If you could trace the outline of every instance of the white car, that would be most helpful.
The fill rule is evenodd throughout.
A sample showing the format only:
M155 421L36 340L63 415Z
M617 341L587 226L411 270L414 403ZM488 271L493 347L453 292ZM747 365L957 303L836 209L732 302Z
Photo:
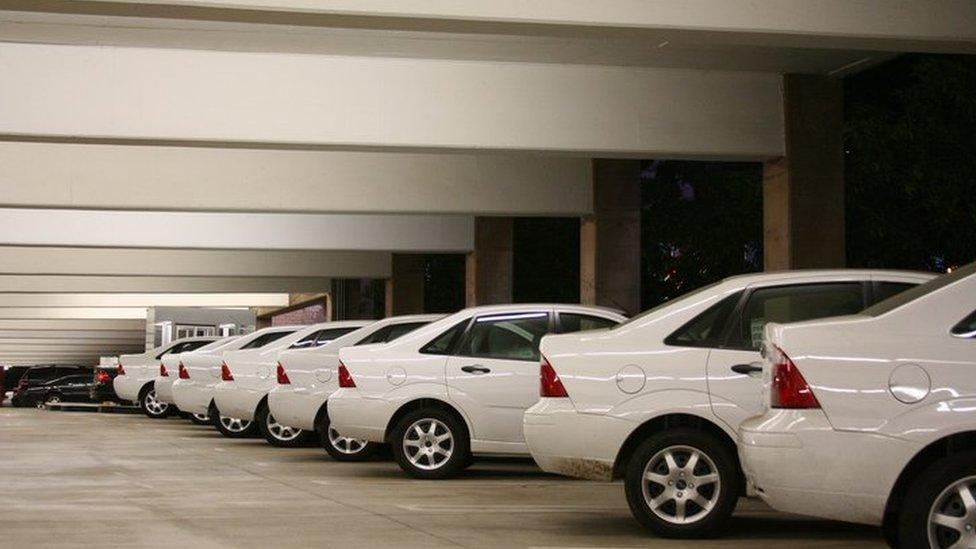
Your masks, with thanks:
M120 399L137 403L142 411L151 418L165 418L173 411L169 405L158 400L154 388L154 382L157 375L161 358L169 354L176 354L193 350L203 346L217 339L216 337L195 337L181 339L139 354L120 355L116 376L113 382L113 388Z
M253 422L247 433L259 431L270 444L281 447L299 446L305 442L308 432L279 422L269 411L266 397L276 383L277 377L275 373L279 352L289 349L306 349L320 347L335 339L374 322L372 319L321 323L305 327L274 342L260 347L245 347L239 350L225 352L222 357L221 380L215 387L214 396L216 407L221 415ZM241 433L222 432L229 436L237 436Z
M407 315L387 318L373 323L338 338L321 347L309 349L289 349L281 352L278 357L277 384L268 395L268 404L270 412L278 422L300 429L317 432L324 448L334 459L342 461L356 461L368 458L375 452L377 445L363 441L340 436L330 425L326 404L329 397L339 387L335 372L338 366L338 354L340 349L350 346L389 342L420 327L440 319L446 315Z
M627 501L636 520L656 534L671 537L700 537L714 534L725 524L746 487L736 453L736 429L743 420L758 413L762 407L760 347L763 326L769 321L788 321L856 313L879 299L932 279L932 274L859 270L772 272L732 277L656 307L608 331L545 337L541 346L541 399L524 414L524 431L531 454L543 470L576 477L606 480L624 477Z
M341 436L377 443L390 443L397 462L406 473L418 478L445 478L467 466L474 455L528 456L522 431L522 413L538 399L538 344L546 333L606 328L626 319L613 310L577 305L527 304L474 307L457 313L386 344L342 348L338 373L339 390L329 398L329 413L332 425Z
M173 397L172 387L179 374L179 366L184 358L190 353L205 353L225 346L239 338L241 336L228 336L207 344L192 351L180 353L169 353L162 357L158 373L154 383L155 395L157 401L179 409ZM200 425L212 425L209 416L205 414L189 414L189 419Z
M761 497L775 509L845 521L881 525L888 541L897 548L976 548L976 266L976 262L847 318L768 327L766 331L766 412L743 423L740 430L740 452L745 470Z
M285 337L301 328L300 326L281 326L261 329L218 347L202 352L187 354L178 366L178 378L172 385L173 398L177 406L181 411L191 414L207 415L218 430L230 436L250 436L254 431L252 422L229 416L221 416L217 410L214 401L214 389L221 380L221 366L224 352L242 349L256 349Z

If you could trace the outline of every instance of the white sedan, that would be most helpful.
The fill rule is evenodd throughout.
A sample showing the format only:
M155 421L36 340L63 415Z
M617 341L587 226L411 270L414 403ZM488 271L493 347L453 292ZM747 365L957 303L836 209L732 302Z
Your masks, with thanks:
M120 355L116 376L113 382L113 388L120 399L136 403L145 414L153 419L167 417L172 411L169 405L158 400L154 388L154 383L162 357L169 354L178 354L199 348L217 339L216 337L195 337L181 339L139 354Z
M445 478L469 464L473 455L528 456L522 432L522 413L538 399L538 345L544 334L610 327L626 319L615 310L575 305L527 304L469 308L385 344L342 348L338 376L340 389L329 399L329 413L334 429L343 436L378 443L390 442L396 461L405 472L417 478Z
M652 309L626 323L608 331L544 337L541 345L541 400L524 414L524 433L534 459L544 470L571 476L607 480L624 476L626 497L633 515L642 525L659 535L674 537L713 536L727 521L746 486L736 453L736 427L762 409L760 347L763 326L769 321L788 321L856 313L878 299L905 290L932 278L931 274L882 271L835 270L783 272L732 277Z
M329 397L339 387L335 371L338 366L338 354L340 349L349 346L390 342L411 331L443 317L445 315L408 315L387 318L373 323L338 338L321 347L306 349L290 349L282 351L278 357L277 384L268 395L268 405L270 412L278 422L295 428L317 432L324 448L334 459L345 461L363 460L375 453L376 445L365 441L342 437L330 425L326 404Z
M976 548L976 267L976 262L866 310L861 315L827 321L768 326L766 333L766 412L741 424L740 451L746 472L763 499L776 509L839 520L881 525L887 539L896 548Z
M304 327L274 342L258 347L244 347L238 350L225 352L222 357L221 380L214 389L214 400L220 415L236 418L253 423L245 435L256 430L272 445L282 447L293 447L304 443L308 432L277 421L276 416L270 413L266 397L276 383L277 377L275 373L279 352L290 349L309 349L323 346L333 340L374 322L370 320L355 320L351 321L327 322ZM241 433L220 431L227 436L240 436Z
M172 388L179 375L179 368L183 358L192 353L206 353L225 346L241 336L228 336L209 343L192 351L166 354L162 357L159 371L154 383L155 395L156 400L177 409L173 394ZM190 414L189 418L195 423L202 425L210 425L211 421L206 414Z
M246 348L250 349L259 348L297 331L300 326L282 326L261 329L218 347L206 351L186 355L178 366L178 379L174 381L172 389L174 401L180 410L192 414L207 415L217 429L229 436L250 436L254 431L252 422L229 416L220 416L214 403L214 390L221 378L222 353Z

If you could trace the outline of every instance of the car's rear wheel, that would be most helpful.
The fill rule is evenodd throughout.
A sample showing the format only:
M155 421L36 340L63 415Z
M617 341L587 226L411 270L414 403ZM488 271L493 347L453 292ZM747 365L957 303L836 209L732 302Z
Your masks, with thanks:
M258 428L257 424L253 421L249 421L237 418L222 416L214 404L211 404L209 414L216 429L223 435L229 438L248 438L257 434Z
M259 426L261 433L269 444L278 447L299 447L305 444L307 440L307 434L304 430L295 428L278 423L266 404L262 403L258 408L255 419Z
M154 419L161 419L169 416L173 408L167 403L163 402L157 398L155 388L149 387L148 390L144 390L140 399L141 408L145 415Z
M968 548L976 546L976 451L968 451L949 455L926 468L912 484L906 495L899 522L899 540L903 547L929 547L935 549L954 547Z
M715 437L705 432L687 428L678 428L655 434L639 446L629 461L626 472L625 491L628 503L634 517L645 527L660 536L674 538L699 538L713 536L726 526L739 497L739 477L737 461L728 447Z
M427 479L440 479L452 477L465 467L470 457L470 447L466 428L453 414L438 408L428 408L410 412L399 421L392 434L392 447L395 459L401 468L408 474L416 478Z
M348 462L364 461L372 457L377 452L379 445L368 441L345 437L332 428L327 413L316 430L321 445L331 457L337 461Z
M56 406L62 404L62 399L61 395L57 394L47 394L43 400L39 400L37 404L38 408L43 408L49 406Z
M204 425L209 426L213 424L208 414L201 414L193 413L188 416L191 422L197 425Z

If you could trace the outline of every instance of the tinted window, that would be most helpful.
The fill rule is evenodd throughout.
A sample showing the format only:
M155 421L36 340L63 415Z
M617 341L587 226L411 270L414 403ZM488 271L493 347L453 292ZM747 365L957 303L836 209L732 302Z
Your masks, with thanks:
M664 342L670 345L685 346L718 347L723 333L731 314L741 297L742 293L738 292L721 300L704 311L669 336Z
M389 342L417 329L428 324L427 322L416 322L414 323L408 323L398 324L388 327L390 328L386 335L385 341Z
M475 320L457 354L467 356L500 359L539 361L539 345L543 336L549 332L549 315L545 313L524 313L482 317Z
M429 354L449 354L455 345L469 323L469 319L465 319L440 335L425 346L419 352Z
M316 339L319 333L320 332L316 331L309 334L292 344L289 348L294 349L311 348L316 346Z
M241 349L249 349L260 348L281 338L294 333L294 330L290 331L283 331L267 333L258 337L241 347Z
M559 313L560 333L569 333L590 330L604 329L609 328L617 324L617 322L609 319L589 315L572 313Z
M316 339L316 345L321 346L342 336L352 332L358 329L358 327L346 327L342 328L333 328L321 330Z
M951 333L957 336L971 338L976 338L976 311L974 311L951 329Z
M955 270L951 273L945 274L876 304L865 310L862 314L873 316L878 316L953 283L976 273L976 261Z
M873 302L876 303L887 299L903 292L916 286L917 284L896 282L879 282L875 284L874 289Z
M770 322L785 323L859 313L863 308L863 292L861 283L810 284L795 286L781 286L758 289L752 292L743 310L739 328L729 344L735 347L757 349L761 346L764 326Z
M157 360L163 356L171 354L178 354L195 350L211 342L212 341L200 340L198 341L191 341L179 343L175 345L156 356Z
M392 327L390 326L386 326L374 332L358 342L356 345L363 345L375 343L379 343L387 341L387 337Z

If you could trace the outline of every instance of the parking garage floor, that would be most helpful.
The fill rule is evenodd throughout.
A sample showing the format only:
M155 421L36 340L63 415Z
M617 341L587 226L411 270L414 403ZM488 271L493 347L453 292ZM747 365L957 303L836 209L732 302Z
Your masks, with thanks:
M335 463L320 449L275 449L259 439L227 440L212 429L177 419L154 421L144 416L0 408L0 547L97 545L103 547L491 547L782 547L784 542L797 547L883 547L876 529L781 515L754 501L743 501L727 538L695 543L656 539L645 534L631 518L623 497L623 485L570 480L543 474L527 462L494 462L474 465L462 479L429 482L406 479L392 462Z

